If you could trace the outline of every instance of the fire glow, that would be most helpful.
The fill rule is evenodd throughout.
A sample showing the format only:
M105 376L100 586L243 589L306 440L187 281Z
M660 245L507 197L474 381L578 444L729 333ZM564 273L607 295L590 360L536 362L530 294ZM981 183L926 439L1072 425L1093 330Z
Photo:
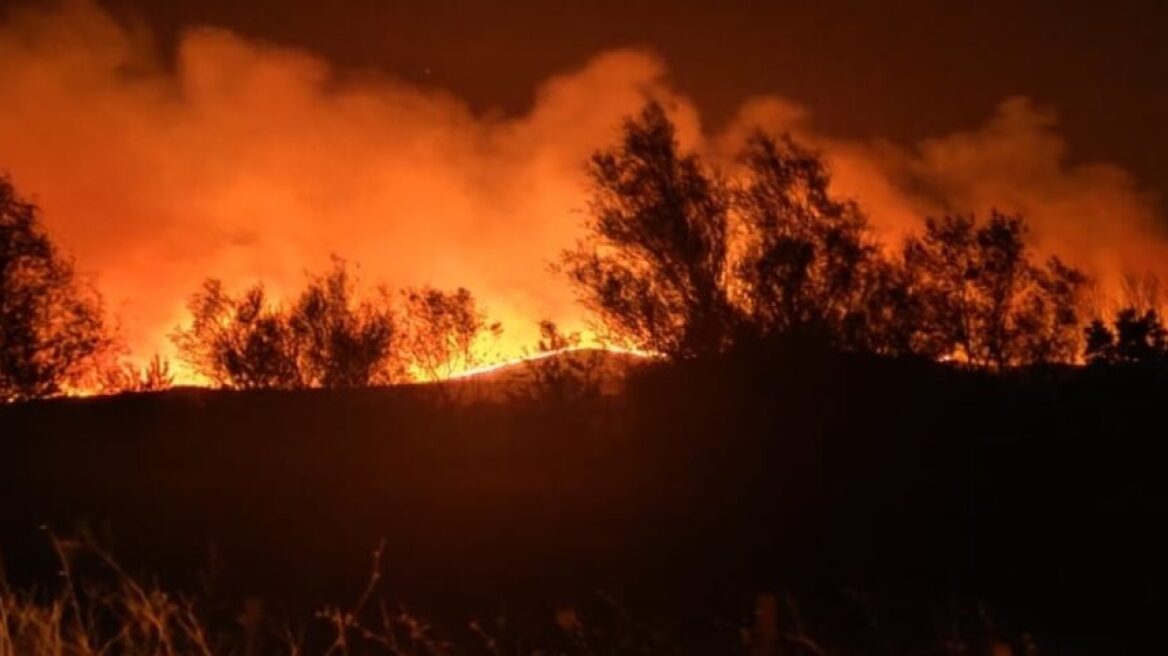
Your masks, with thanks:
M49 231L96 281L136 360L175 354L167 337L186 317L184 302L205 277L217 277L236 290L260 280L278 297L293 293L334 254L358 265L362 281L398 288L426 284L442 288L468 287L505 330L491 355L511 363L535 340L536 322L547 317L568 330L585 330L587 318L563 280L548 272L550 262L578 237L585 209L583 163L592 151L612 141L622 117L636 111L649 96L669 105L685 145L726 166L749 127L789 132L822 152L834 168L837 190L860 201L889 242L918 225L922 216L948 211L983 212L993 207L1026 215L1039 251L1058 252L1113 290L1123 273L1161 272L1168 260L1157 203L1121 167L1105 163L1072 164L1053 113L1022 98L1006 99L982 125L909 145L834 138L816 131L808 110L778 95L748 100L726 126L704 126L696 104L670 84L664 61L638 49L605 52L538 85L531 108L517 116L480 115L449 91L420 87L380 73L338 70L313 53L252 41L221 29L195 28L182 34L173 62L160 56L149 35L117 23L95 6L79 2L60 10L15 12L0 29L0 165L42 208ZM196 382L175 362L179 382Z

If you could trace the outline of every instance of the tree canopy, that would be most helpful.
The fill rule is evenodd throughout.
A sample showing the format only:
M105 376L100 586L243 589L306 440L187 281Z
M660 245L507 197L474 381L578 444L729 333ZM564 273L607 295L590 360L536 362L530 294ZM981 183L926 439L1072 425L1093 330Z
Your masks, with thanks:
M909 238L900 252L880 246L858 204L833 193L829 168L821 157L788 137L757 132L747 140L731 175L706 164L697 154L681 152L674 128L661 104L650 103L636 116L626 120L618 143L595 154L588 164L590 203L585 238L562 255L560 264L584 305L593 311L611 338L673 357L701 356L786 335L810 336L843 348L959 361L998 368L1038 363L1075 361L1080 343L1079 310L1087 277L1055 258L1036 265L1025 241L1024 219L994 211L983 224L971 215L927 219L922 235Z
M563 255L564 270L575 285L582 303L599 316L606 329L636 346L680 357L716 352L728 344L739 318L727 286L730 240L729 212L731 199L729 188L706 169L696 155L680 153L675 130L661 106L651 102L638 117L625 121L621 142L613 148L596 153L587 165L591 183L590 214L585 241Z
M97 292L77 275L71 261L60 253L42 226L38 207L20 196L8 178L0 176L0 400L15 400L53 396L78 383L93 365L99 355L113 346L114 341L104 322L101 299Z

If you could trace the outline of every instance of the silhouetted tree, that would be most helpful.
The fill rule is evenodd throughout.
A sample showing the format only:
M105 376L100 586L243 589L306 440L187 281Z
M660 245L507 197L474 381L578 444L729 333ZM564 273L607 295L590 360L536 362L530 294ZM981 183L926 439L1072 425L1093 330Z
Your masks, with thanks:
M735 195L737 213L741 216L747 237L745 252L739 266L744 292L744 304L750 315L752 328L768 333L811 332L842 339L846 324L861 319L864 313L864 298L873 285L885 286L890 281L865 279L890 272L875 269L879 251L870 238L867 220L855 202L837 199L830 192L830 173L820 157L794 143L789 137L777 139L758 132L749 139L741 159L747 168L744 182Z
M398 377L393 360L393 340L395 333L395 320L384 291L380 303L356 300L353 280L343 260L335 259L333 269L326 275L313 278L291 309L288 321L296 343L301 377L313 386L329 388L368 386L376 382L390 382Z
M562 257L563 270L574 284L582 303L597 315L614 337L638 347L681 358L719 352L730 343L739 314L727 292L730 193L725 183L704 168L696 155L680 153L673 125L659 104L650 102L637 117L626 120L619 145L593 154L586 171L591 181L590 215L586 238Z
M299 367L296 336L282 310L267 299L263 286L258 283L239 296L228 294L219 280L209 279L187 304L193 319L188 327L179 329L171 336L182 360L215 385L240 389L305 387L309 382Z
M1125 364L1159 364L1168 363L1168 333L1155 309L1140 311L1132 307L1121 309L1116 315L1110 328L1102 319L1095 319L1085 330L1085 345L1084 356L1088 363L1112 365Z
M845 314L838 341L849 348L896 357L929 355L922 346L921 335L927 312L924 302L913 283L914 274L903 262L880 256L873 256L864 264L860 281L862 288L856 292L855 305Z
M78 279L71 262L60 254L42 227L37 207L19 196L9 180L0 175L0 400L7 401L56 395L78 381L99 354L109 349L114 343L104 324L100 297L97 292Z
M1024 243L1025 225L1022 219L994 211L987 222L979 225L972 216L948 216L939 220L928 218L923 236L906 240L904 260L923 309L917 348L929 357L950 357L973 364L1000 368L1031 363L1073 360L1077 351L1079 325L1078 308L1086 278L1081 273L1052 257L1044 267L1035 266Z
M1067 265L1056 257L1050 257L1043 269L1033 269L1034 289L1030 294L1026 294L1016 320L1018 335L1017 360L1022 363L1067 363L1075 361L1081 348L1081 311L1088 278L1080 271Z
M585 239L562 257L562 265L586 306L595 312L615 339L674 357L689 357L720 352L744 339L757 340L796 332L815 336L844 347L901 352L890 312L872 300L908 300L902 272L883 259L858 204L832 196L830 173L822 158L786 137L776 138L760 132L750 137L740 157L741 175L731 182L703 166L697 155L680 153L673 126L659 105L650 103L638 116L625 122L620 144L593 156L588 169L591 180L591 215Z
M477 350L483 338L496 337L503 331L500 323L488 321L486 315L478 307L472 294L462 287L450 293L429 287L403 290L402 294L401 333L399 343L400 352L406 366L413 369L415 375L427 380L436 380L482 365L482 357Z

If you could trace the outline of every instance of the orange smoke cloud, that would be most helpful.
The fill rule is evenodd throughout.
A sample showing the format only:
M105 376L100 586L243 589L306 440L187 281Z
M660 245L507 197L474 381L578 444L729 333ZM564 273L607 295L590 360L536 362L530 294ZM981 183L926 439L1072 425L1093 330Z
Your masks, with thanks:
M578 237L585 205L583 163L591 151L614 140L621 118L637 110L648 96L672 105L685 143L716 156L730 151L749 125L789 130L823 151L836 170L838 190L862 201L878 225L897 235L929 213L997 208L1026 213L1038 243L1093 271L1113 275L1122 265L1149 268L1165 258L1156 205L1120 167L1104 164L1071 165L1052 116L1021 98L1005 101L984 126L911 145L834 139L813 130L806 109L779 97L744 103L738 118L714 134L703 132L695 104L670 86L663 61L641 50L601 52L581 67L542 82L528 111L516 117L476 114L458 96L372 71L339 71L312 53L260 43L220 29L192 28L181 36L174 62L162 61L147 32L118 23L89 2L57 10L16 12L0 28L0 168L42 207L48 228L86 272L92 272L136 355L171 352L166 336L184 317L184 301L204 277L217 276L236 288L260 279L279 295L302 287L305 271L324 270L332 253L359 264L362 280L396 287L420 284L469 287L509 332L503 349L512 353L532 339L534 321L544 316L578 328L584 318L565 283L548 273L548 263Z
M905 235L919 228L922 217L973 212L984 216L993 208L1027 217L1032 243L1042 254L1055 254L1089 272L1106 293L1117 295L1124 275L1168 274L1168 242L1159 198L1139 186L1123 167L1106 163L1073 163L1066 140L1058 131L1057 115L1021 96L1003 100L983 126L930 139L908 146L882 141L857 142L834 139L811 130L805 110L785 100L768 98L747 102L718 148L724 154L740 141L747 126L762 125L771 130L787 131L820 150L832 166L835 187L841 194L859 200L889 243L895 244Z

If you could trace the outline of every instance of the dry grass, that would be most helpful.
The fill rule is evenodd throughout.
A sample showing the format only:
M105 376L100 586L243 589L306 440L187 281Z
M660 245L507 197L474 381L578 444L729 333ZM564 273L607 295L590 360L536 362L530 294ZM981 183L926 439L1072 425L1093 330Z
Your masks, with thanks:
M56 589L16 591L0 580L0 656L365 656L451 656L458 654L533 656L596 656L612 654L673 654L696 653L677 642L677 637L640 624L615 599L599 594L597 609L560 608L551 614L550 633L539 636L521 633L501 619L486 625L472 620L456 638L403 608L393 608L378 596L384 543L374 551L369 582L353 604L345 608L330 605L316 612L313 625L296 630L287 622L272 617L259 600L248 600L226 619L212 620L207 608L191 598L170 594L156 584L146 584L131 575L90 539L68 540L49 535L60 569ZM753 621L721 626L715 653L757 656L825 656L831 652L805 634L793 600L764 594L757 597ZM921 652L941 656L1029 656L1038 652L1025 634L1013 644L993 639L970 642L954 634ZM78 575L79 564L84 566L85 576Z
M61 583L58 590L47 594L43 591L14 592L5 585L0 589L0 656L173 656L186 655L211 656L217 653L212 647L203 623L189 600L174 597L155 586L143 585L123 571L114 560L86 543L50 537L60 565ZM111 576L112 583L105 585L88 584L83 586L76 580L73 569L74 555L82 549L97 557Z
M15 591L0 579L0 656L263 656L272 655L295 656L306 654L302 631L296 631L286 623L272 620L258 600L245 601L241 611L223 627L214 625L193 599L170 594L155 584L145 584L125 571L114 559L88 539L68 540L49 535L59 566L60 583L55 590ZM439 656L454 653L453 647L434 626L402 609L392 610L388 604L374 596L381 577L382 545L374 552L372 572L367 587L351 608L326 607L316 614L328 644L314 651L329 656L380 654L391 656ZM495 642L474 624L471 628L488 653L498 653ZM88 561L86 582L75 573L75 562ZM375 620L368 625L363 620L371 615Z

